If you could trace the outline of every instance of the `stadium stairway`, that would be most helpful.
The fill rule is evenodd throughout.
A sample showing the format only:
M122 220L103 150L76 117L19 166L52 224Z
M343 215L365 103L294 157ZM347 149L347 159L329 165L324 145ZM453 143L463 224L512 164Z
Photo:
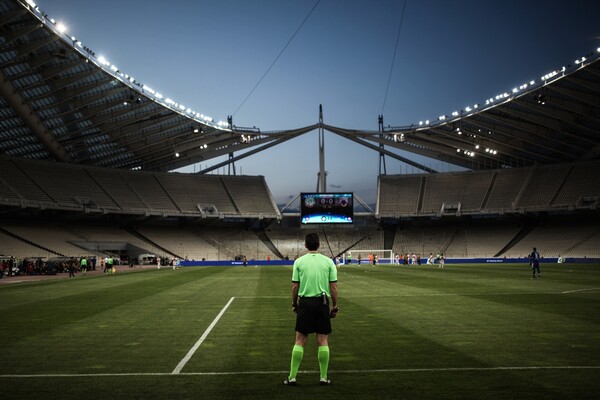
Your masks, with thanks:
M523 226L517 234L497 253L493 257L499 257L513 247L529 234L538 224L534 221L527 221Z
M258 230L255 232L257 236L268 249L280 259L282 260L285 258L278 248L275 246L264 230Z
M158 248L164 252L166 254L168 254L179 259L184 259L184 257L174 253L168 249L165 248L131 227L124 227L123 229L131 234L147 243L148 243Z

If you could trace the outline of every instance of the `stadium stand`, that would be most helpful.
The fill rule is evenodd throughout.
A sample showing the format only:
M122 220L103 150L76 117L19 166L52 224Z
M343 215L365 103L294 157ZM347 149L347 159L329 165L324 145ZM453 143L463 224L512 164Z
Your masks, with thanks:
M378 213L384 215L416 215L418 211L419 199L423 183L425 179L424 176L412 176L408 175L399 180L396 176L385 175L380 177L379 187L379 192Z
M12 256L17 258L38 257L50 257L56 254L32 245L16 238L4 232L0 231L0 255L5 256Z
M113 170L94 168L95 169L88 169L98 184L107 190L108 195L114 200L121 210L143 211L149 209L148 205L146 204L127 182L125 176L129 173L125 171L122 172Z
M215 227L208 230L202 230L201 233L202 238L218 250L218 259L223 260L232 260L238 257L245 255L249 260L254 259L264 259L268 256L272 258L274 255L271 251L257 236L254 232L248 231L243 229L221 228Z
M487 203L483 205L485 209L493 211L509 211L514 209L514 201L521 190L525 178L530 170L523 168L521 169L513 169L504 171L500 170L495 172L495 178L494 183L490 190Z
M559 190L552 203L552 206L565 207L570 207L574 205L577 207L582 199L588 198L596 202L600 196L600 179L598 179L598 171L600 170L599 161L585 162L573 165L570 173L563 186Z
M571 221L568 218L559 220L552 220L535 227L529 234L503 254L507 257L523 257L530 253L532 248L535 246L543 257L557 257L560 255L565 255L581 257L591 256L599 253L598 247L586 249L582 244L589 240L593 241L594 234L598 232L598 225L590 221ZM596 241L596 246L600 243Z
M175 204L173 199L160 183L155 174L149 173L141 172L134 174L130 173L125 176L128 184L137 195L144 200L150 210L158 211L175 214L182 212ZM192 186L191 181L189 186Z
M167 249L181 259L196 260L208 259L209 260L220 260L219 250L214 247L204 240L199 232L204 227L180 227L158 226L141 226L136 230L141 234L162 248Z
M221 179L227 191L240 213L245 216L260 216L277 217L274 212L277 208L268 188L264 177L260 176L255 177L247 176L223 176Z
M138 171L125 171L21 159L0 156L0 183L4 188L0 197L0 204L19 206L39 207L55 209L72 209L121 214L182 215L206 216L206 209L214 210L213 217L234 216L243 218L250 217L279 218L280 214L263 177L242 176L226 177L207 175L168 173L153 173Z
M25 161L22 160L12 159L0 157L0 179L8 189L2 191L2 197L8 200L12 200L23 201L40 205L51 205L56 202L48 196L40 187L27 176L19 166Z
M517 208L522 208L530 210L535 209L546 209L550 207L550 203L557 193L559 189L563 184L571 167L570 165L553 166L534 167L526 186L516 205Z
M207 176L176 174L156 174L157 178L166 191L181 210L186 213L199 213L198 205L213 204L220 213L229 214L237 214L235 206L228 195L219 177L217 176Z
M72 234L64 230L59 226L50 226L38 223L34 226L19 224L2 223L1 227L5 230L27 240L33 244L46 248L49 251L40 250L44 253L43 256L81 256L91 254L91 251L71 244L72 242L76 242L78 238ZM30 256L33 254L24 254L21 252L21 256ZM102 254L94 252L97 255ZM36 254L39 256L43 254Z
M584 206L593 207L600 196L600 185L596 178L600 172L600 163L596 161L583 164L568 164L487 171L472 171L444 174L400 175L380 176L379 195L381 202L378 209L380 217L414 216L413 208L414 204L422 204L416 215L471 214L491 214L580 208ZM417 182L424 181L422 195L418 198ZM582 199L589 202L582 205ZM403 199L406 193L408 200Z

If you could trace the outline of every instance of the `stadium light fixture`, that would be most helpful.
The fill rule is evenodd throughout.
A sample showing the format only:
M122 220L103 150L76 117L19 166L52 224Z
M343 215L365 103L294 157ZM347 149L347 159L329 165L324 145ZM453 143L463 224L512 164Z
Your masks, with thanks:
M67 30L66 26L62 23L59 22L57 25L57 30L61 33L65 33Z

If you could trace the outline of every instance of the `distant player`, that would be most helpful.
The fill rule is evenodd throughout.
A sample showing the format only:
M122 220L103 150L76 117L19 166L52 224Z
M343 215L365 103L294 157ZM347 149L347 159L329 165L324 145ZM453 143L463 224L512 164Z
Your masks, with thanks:
M84 255L81 259L80 263L80 267L82 272L82 276L85 276L87 271L87 260L85 256Z
M538 279L541 278L540 267L539 265L540 255L534 246L532 253L529 256L530 265L532 269L532 278L530 279L535 279L535 274L537 270L538 278Z
M439 253L439 268L443 268L444 266L445 260L445 258L442 252L440 255Z

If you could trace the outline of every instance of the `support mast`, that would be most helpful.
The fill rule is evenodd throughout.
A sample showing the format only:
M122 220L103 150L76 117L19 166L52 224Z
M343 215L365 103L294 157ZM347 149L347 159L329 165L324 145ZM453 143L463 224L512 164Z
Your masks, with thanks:
M319 168L317 184L317 192L321 193L325 193L327 191L326 178L327 173L325 170L324 137L323 118L323 113L322 104L319 107L319 163Z

